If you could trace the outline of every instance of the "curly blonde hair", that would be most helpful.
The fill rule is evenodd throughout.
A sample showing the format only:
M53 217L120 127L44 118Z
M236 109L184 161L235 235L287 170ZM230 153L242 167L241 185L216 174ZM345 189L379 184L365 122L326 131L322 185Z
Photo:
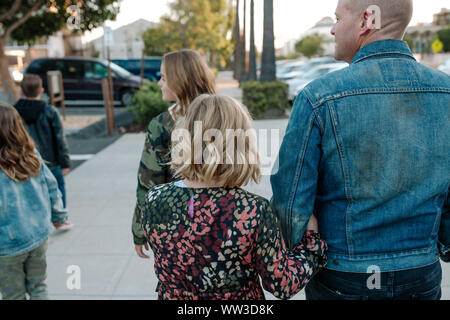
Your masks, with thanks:
M260 156L256 147L256 135L252 125L252 119L247 109L236 100L227 96L203 94L196 98L188 108L185 115L177 124L172 134L171 166L175 176L190 180L210 183L211 182L227 187L239 187L247 184L252 180L258 184L261 178L260 163Z

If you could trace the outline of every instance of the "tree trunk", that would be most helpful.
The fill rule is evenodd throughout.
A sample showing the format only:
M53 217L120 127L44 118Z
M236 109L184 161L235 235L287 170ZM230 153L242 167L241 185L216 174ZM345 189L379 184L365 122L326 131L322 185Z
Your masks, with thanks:
M239 80L241 72L240 71L240 48L241 44L240 35L240 29L239 4L239 0L237 0L236 8L235 23L235 42L234 63L234 79Z
M241 70L240 80L241 82L245 82L247 77L247 73L246 54L246 6L247 0L243 0L243 35L241 39L241 49L240 54L241 52L240 63L240 72Z
M250 43L249 64L249 68L248 79L251 80L257 80L256 67L256 53L255 44L254 23L254 0L251 0L250 7Z
M264 26L263 43L263 47L261 69L261 81L276 81L275 51L274 40L273 10L273 0L264 0Z
M2 81L3 93L6 98L6 101L11 104L15 104L19 100L20 96L14 81L11 76L9 72L9 68L8 57L6 56L5 49L6 41L2 36L0 39L0 76Z

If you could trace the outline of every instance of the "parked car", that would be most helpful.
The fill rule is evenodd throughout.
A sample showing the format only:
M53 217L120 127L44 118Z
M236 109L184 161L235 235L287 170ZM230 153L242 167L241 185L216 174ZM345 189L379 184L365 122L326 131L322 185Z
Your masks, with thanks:
M144 58L144 78L148 79L151 81L159 81L161 77L160 68L161 68L162 58L160 57L154 57L150 58ZM115 59L111 61L120 66L135 75L140 76L141 74L141 59Z
M450 59L447 59L447 61L438 67L438 71L439 70L449 75L450 75Z
M340 63L325 64L317 66L312 69L308 72L304 74L301 78L294 79L287 82L289 86L289 99L291 102L294 101L297 96L302 89L311 82L318 78L323 76L329 73L342 69L348 66L348 64L343 62L338 62Z
M277 64L277 70L276 74L277 78L281 80L285 78L290 76L292 73L296 73L296 70L300 69L305 65L305 61L301 60L293 60L286 62Z
M103 101L102 83L102 79L108 77L108 62L102 59L72 58L45 58L33 60L23 74L37 74L42 78L45 91L48 93L47 74L48 71L61 71L62 75L65 99L67 105L86 104L98 104L99 101ZM134 92L139 89L141 79L116 64L111 63L111 71L113 79L114 99L124 106L130 105L133 101Z
M303 64L299 64L284 74L279 77L279 80L287 83L289 81L303 77L303 75L313 69L317 66L327 64L333 63L337 63L339 61L337 61L332 57L321 57L319 58L315 58L308 60L304 63Z

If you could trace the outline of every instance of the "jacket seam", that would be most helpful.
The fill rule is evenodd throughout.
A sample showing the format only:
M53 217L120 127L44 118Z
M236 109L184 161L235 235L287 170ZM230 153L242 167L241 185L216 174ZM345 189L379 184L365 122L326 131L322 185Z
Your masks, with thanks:
M350 256L353 256L354 251L352 241L351 213L353 205L353 200L351 194L352 194L351 190L350 175L347 168L346 163L345 151L344 149L343 142L339 133L338 125L336 115L334 111L333 106L329 104L328 106L332 121L337 147L340 157L343 175L344 175L345 191L346 197L348 202L346 210L346 218L345 216L346 224L346 235L347 245Z
M317 110L313 110L314 118L314 122L316 123L320 130L321 135L323 136L324 134L325 128L322 119L321 119L319 114L318 114Z
M387 88L365 89L360 89L356 90L346 91L332 95L327 96L318 100L318 102L316 98L316 102L313 102L309 99L313 109L317 109L318 108L330 100L334 100L351 96L359 95L372 94L382 94L405 93L416 93L421 92L421 93L425 92L436 93L450 93L450 89L446 88L424 88L426 87L418 88L403 88L397 87L399 88Z
M303 141L303 147L301 151L299 159L297 161L296 170L292 186L291 192L291 196L288 203L288 216L289 238L289 247L291 247L292 237L292 208L295 200L299 182L303 168L303 164L310 136L312 130L312 126L314 121L314 114L312 113L309 119L308 124L308 130Z
M351 64L355 64L372 57L381 56L397 55L406 56L416 61L416 59L411 54L401 51L387 51L385 52L379 52L363 56L356 60L351 62Z
M437 244L432 244L428 246L423 248L408 249L408 250L385 253L366 255L368 254L360 255L354 255L350 256L337 253L329 252L328 255L336 258L343 259L350 262L363 262L366 260L382 259L391 258L401 258L409 256L421 255L433 253L435 248L436 250Z

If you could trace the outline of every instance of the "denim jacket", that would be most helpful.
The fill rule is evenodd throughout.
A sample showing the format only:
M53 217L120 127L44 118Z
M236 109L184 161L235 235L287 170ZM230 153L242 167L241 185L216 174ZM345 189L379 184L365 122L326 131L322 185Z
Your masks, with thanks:
M0 169L0 256L15 256L31 250L37 247L46 240L53 229L52 222L64 223L67 218L67 210L63 208L61 192L59 191L56 179L46 165L42 163L41 171L38 176L30 178L23 182L17 182L11 179Z
M356 55L348 67L325 76L311 83L297 97L278 158L279 171L272 174L271 181L273 192L272 203L277 210L287 242L291 247L300 241L312 212L318 217L320 233L329 245L327 268L347 272L366 272L375 265L383 272L403 270L424 266L438 261L440 256L445 261L450 261L450 217L449 194L450 170L450 76L417 63L406 43L399 40L380 40L363 47Z

